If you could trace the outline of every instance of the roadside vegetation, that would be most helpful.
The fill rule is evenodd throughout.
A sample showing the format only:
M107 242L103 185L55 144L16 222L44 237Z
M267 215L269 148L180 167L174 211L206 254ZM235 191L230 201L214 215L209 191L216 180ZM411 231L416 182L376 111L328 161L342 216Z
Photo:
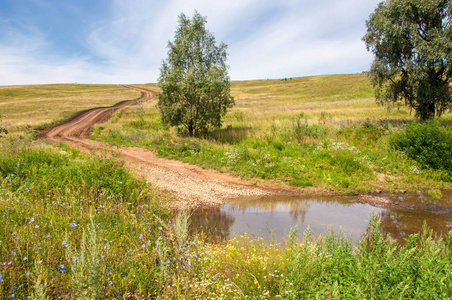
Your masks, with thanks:
M115 115L108 123L97 126L91 138L100 139L116 145L148 147L162 156L234 173L247 179L257 182L269 180L282 187L315 187L321 190L332 190L341 193L412 190L422 188L436 189L450 186L450 168L438 165L425 164L409 151L411 145L399 146L396 141L405 135L405 125L415 122L415 117L405 108L396 106L389 109L375 103L372 88L365 74L308 77L278 80L267 80L244 82L233 82L231 92L236 100L236 106L225 116L223 129L212 130L206 135L194 138L161 124L160 115L154 102L144 103L141 111L136 108L127 108ZM441 120L421 126L440 128L444 134L436 137L436 143L451 144L450 115L445 115ZM432 144L428 151L433 157L439 148ZM449 151L446 146L438 157L447 157ZM408 125L406 131L419 125Z
M124 166L111 158L84 155L63 144L48 145L44 143L8 137L1 139L0 218L0 295L4 298L31 299L251 299L301 299L336 298L371 299L395 298L414 299L427 298L446 299L451 297L452 285L452 232L441 241L425 228L423 234L410 236L403 247L381 234L377 217L372 215L366 232L358 244L354 245L345 237L333 232L327 232L324 236L315 237L306 231L303 240L298 240L295 228L284 242L271 242L245 236L236 237L227 243L212 245L188 234L189 214L182 211L175 215L168 212L163 205L166 196L148 186L144 181L134 178Z

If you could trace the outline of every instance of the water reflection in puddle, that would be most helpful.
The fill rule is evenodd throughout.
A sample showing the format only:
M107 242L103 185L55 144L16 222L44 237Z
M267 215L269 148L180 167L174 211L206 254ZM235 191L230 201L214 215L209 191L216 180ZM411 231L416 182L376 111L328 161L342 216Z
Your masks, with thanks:
M261 197L259 198L243 198L231 200L218 208L202 209L194 211L191 220L191 227L194 232L203 232L209 241L216 242L227 240L245 233L249 236L263 237L267 240L284 240L293 226L297 226L300 238L309 225L313 234L323 234L331 227L337 232L340 230L355 242L357 242L366 228L372 209L378 214L382 221L382 231L401 241L409 234L421 231L424 222L438 234L444 234L452 229L452 217L420 209L408 209L380 208L365 204L356 203L354 197L324 197L320 198L314 197L309 198L291 197ZM404 199L411 197L406 195Z

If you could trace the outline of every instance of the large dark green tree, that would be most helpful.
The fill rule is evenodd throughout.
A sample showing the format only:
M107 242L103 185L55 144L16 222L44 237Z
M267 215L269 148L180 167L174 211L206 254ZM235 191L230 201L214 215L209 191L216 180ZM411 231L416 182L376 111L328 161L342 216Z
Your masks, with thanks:
M232 107L235 103L233 98L230 94L230 85L227 64L226 66L227 46L223 43L217 45L213 34L205 28L206 18L195 12L191 19L183 14L179 15L179 25L175 34L174 42L169 42L168 58L164 60L161 69L161 74L158 81L158 85L162 90L158 97L158 106L160 110L163 122L172 126L184 126L188 132L192 136L207 130L209 126L219 128L222 124L221 118L226 114L227 108Z
M452 34L451 21L452 13L451 0L388 0L380 3L367 22L367 32L363 38L367 46L367 49L376 55L369 74L375 88L377 101L382 103L403 102L416 111L416 115L423 121L438 116L450 109L452 100L450 84L452 73Z

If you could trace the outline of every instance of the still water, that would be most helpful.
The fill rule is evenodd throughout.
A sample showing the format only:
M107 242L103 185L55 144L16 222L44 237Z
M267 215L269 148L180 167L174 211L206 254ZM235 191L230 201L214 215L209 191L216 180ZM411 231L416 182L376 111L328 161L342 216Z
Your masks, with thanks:
M191 220L191 227L193 232L203 232L208 240L215 242L227 240L245 233L249 236L262 237L267 240L283 241L293 227L298 226L298 234L301 238L308 226L313 234L324 234L330 227L336 232L341 232L356 242L361 238L363 230L365 230L372 210L381 218L381 229L385 234L389 233L394 238L401 241L410 234L420 232L425 221L428 226L438 234L445 234L452 229L452 191L444 191L442 199L434 199L422 192L397 195L385 195L390 199L410 206L403 205L399 207L386 208L357 203L354 196L330 197L326 196L318 197L276 197L242 198L230 200L221 207L206 209L201 209L194 211Z

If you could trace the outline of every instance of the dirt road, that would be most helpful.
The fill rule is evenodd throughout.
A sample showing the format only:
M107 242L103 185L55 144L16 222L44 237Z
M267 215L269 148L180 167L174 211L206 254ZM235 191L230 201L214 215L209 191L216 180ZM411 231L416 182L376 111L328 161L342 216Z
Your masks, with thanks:
M123 101L111 107L105 107L95 108L76 113L68 119L56 124L46 127L38 132L38 137L42 137L52 141L65 140L73 146L82 149L90 149L101 150L108 149L118 153L120 158L126 162L138 176L143 176L155 186L172 194L176 200L170 205L179 208L183 207L190 208L202 206L212 206L220 204L226 198L246 196L256 196L281 193L278 190L255 186L251 183L231 175L177 161L157 157L153 152L135 147L115 147L102 142L85 139L90 133L93 125L104 122L109 119L115 110L137 104L141 101L149 101L155 97L155 93L146 89L129 86L124 86L141 92L141 97L135 100Z

